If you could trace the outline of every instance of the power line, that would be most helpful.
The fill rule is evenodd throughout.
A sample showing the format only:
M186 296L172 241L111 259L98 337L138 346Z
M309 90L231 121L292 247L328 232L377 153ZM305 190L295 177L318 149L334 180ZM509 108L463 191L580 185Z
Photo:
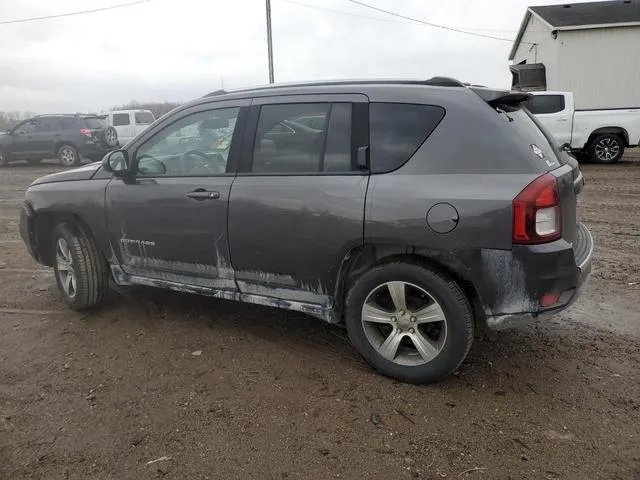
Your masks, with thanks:
M409 20L429 26L459 33L461 33L478 37L486 38L513 43L514 39L509 39L502 37L498 37L474 32L457 28L437 24L407 16L399 14L373 6L357 0L348 0L349 2L380 12L384 13L407 20ZM525 44L529 42L521 42Z
M283 2L317 10L335 13L355 17L363 18L385 22L408 25L425 26L424 24L413 21L404 21L359 14L351 12L312 5L292 0L278 0ZM511 33L517 33L513 30L491 29L482 29L470 28L466 30L473 31L504 32Z
M33 21L49 19L72 16L88 14L104 11L128 7L148 2L152 0L140 0L132 2L111 6L88 10L72 12L67 13L22 19L14 20L0 21L0 25L22 23Z

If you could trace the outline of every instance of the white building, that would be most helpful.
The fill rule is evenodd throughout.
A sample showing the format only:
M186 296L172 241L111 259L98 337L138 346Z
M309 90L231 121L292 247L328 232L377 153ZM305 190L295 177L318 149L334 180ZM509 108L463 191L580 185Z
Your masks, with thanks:
M640 107L640 0L618 0L610 1L529 7L522 22L509 57L513 79L512 88L519 90L536 90L569 91L575 93L576 109L591 109Z

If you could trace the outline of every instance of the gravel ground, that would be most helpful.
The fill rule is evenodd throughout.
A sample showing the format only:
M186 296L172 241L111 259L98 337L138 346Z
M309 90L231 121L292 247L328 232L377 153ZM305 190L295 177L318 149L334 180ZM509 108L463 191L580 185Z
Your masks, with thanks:
M17 217L24 188L35 178L59 168L51 164L32 167L13 165L0 171L0 269L3 287L0 293L0 479L268 479L389 478L458 479L640 479L640 240L640 157L631 156L615 166L583 165L587 186L580 199L582 216L596 239L595 269L580 301L567 312L543 323L477 339L467 361L452 378L427 388L401 384L375 374L354 352L341 329L289 312L149 290L130 292L88 316L67 311L59 300L51 273L30 260L17 232Z

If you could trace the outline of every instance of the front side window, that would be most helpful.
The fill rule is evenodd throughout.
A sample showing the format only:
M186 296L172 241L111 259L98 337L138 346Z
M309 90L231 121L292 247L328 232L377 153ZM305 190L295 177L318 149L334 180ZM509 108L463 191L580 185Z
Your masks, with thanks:
M261 107L253 151L252 172L261 173L298 173L347 172L351 171L351 103L309 103L307 104L289 104L265 105Z
M527 101L526 106L529 111L534 114L551 114L560 112L565 109L565 99L563 95L532 95Z
M28 134L33 133L37 126L37 122L34 120L29 120L19 125L15 128L15 132L19 134Z
M53 118L42 118L37 122L33 131L35 133L44 133L53 132L60 129L59 119L51 117Z
M130 120L129 115L128 113L116 113L118 114L113 114L112 122L113 126L126 126L130 124Z
M152 123L153 123L154 119L153 113L144 111L142 112L135 112L134 116L136 124L141 125L148 125Z
M240 108L235 107L222 109L210 110L189 115L164 128L139 148L135 155L138 166L139 173L144 176L183 176L216 175L225 173L233 135Z
M372 173L382 173L394 170L406 163L434 130L445 115L445 111L442 107L428 105L393 103L370 103L370 161Z

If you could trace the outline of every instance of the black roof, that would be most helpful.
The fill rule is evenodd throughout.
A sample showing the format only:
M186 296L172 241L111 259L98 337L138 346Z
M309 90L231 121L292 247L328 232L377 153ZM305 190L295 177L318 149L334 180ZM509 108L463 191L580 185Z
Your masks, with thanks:
M599 25L634 22L640 22L640 0L616 0L614 1L605 1L556 5L536 6L530 7L531 12L532 11L554 27L566 27L590 25Z

